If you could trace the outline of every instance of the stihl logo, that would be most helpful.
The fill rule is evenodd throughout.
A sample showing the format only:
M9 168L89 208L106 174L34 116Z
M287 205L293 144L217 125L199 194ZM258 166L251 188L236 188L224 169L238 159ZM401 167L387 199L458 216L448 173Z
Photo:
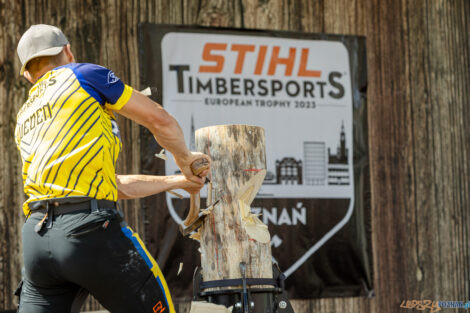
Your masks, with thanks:
M163 305L161 301L159 301L153 308L153 312L156 313L161 313L165 311L166 309Z
M266 45L260 45L257 47L251 44L233 44L229 47L227 43L206 43L203 48L202 57L203 61L209 62L210 65L202 65L198 68L200 73L220 73L224 70L225 62L225 54L230 53L236 53L236 62L232 72L235 74L248 73L256 75L262 75L264 71L268 76L274 76L278 65L284 65L284 76L292 76L296 61L296 55L300 52L300 59L297 72L297 77L321 77L321 71L313 69L307 69L309 53L309 48L299 48L291 47L286 51L281 52L281 46L275 46L269 47ZM245 63L246 56L252 54L255 58L254 66L248 68ZM265 61L268 49L271 50L269 63Z
M236 96L239 100L257 101L259 106L268 105L266 101L305 101L299 104L299 108L315 108L318 100L322 105L330 105L342 99L346 95L347 79L347 65L336 62L337 55L344 51L344 47L330 48L325 51L326 43L316 43L309 41L285 41L281 39L272 39L248 37L244 39L229 37L216 43L212 37L209 42L202 39L198 41L191 40L191 35L187 35L188 41L180 40L188 50L194 52L190 54L169 53L164 57L169 60L165 67L168 71L169 85L179 94L204 96L203 102L207 105L238 105L232 101ZM176 41L169 41L169 48L174 45ZM178 38L186 35L173 35ZM245 102L240 105L253 105ZM224 101L221 97L227 97ZM285 102L285 106L291 105ZM214 96L218 98L208 98Z

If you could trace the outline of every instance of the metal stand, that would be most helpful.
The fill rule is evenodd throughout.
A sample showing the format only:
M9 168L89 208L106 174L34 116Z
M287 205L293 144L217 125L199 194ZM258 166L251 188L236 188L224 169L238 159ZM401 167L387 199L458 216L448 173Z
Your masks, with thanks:
M273 278L246 278L246 264L242 262L240 266L242 277L241 279L232 279L203 282L200 268L196 268L193 279L193 301L204 301L229 307L233 306L232 313L294 313L293 309L289 301L285 292L284 283L285 277L277 266L273 263ZM273 287L249 287L254 285L267 285ZM223 289L227 287L239 287L231 289Z

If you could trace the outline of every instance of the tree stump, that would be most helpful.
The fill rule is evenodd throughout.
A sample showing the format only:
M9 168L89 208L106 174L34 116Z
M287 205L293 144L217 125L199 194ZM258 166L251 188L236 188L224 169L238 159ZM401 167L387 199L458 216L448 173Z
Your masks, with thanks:
M201 259L202 273L204 281L241 278L240 263L244 261L247 265L246 277L255 278L272 278L272 259L269 233L267 227L250 210L250 205L259 189L266 174L265 136L263 128L254 126L242 125L220 125L198 129L195 134L196 149L210 156L212 160L210 176L213 190L212 201L220 201L206 218L201 229Z

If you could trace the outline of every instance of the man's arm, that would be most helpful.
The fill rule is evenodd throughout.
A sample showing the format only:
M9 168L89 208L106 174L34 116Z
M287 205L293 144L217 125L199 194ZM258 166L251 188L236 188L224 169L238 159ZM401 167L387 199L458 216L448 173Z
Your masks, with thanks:
M79 80L81 85L86 87L87 92L92 96L101 104L107 108L117 112L128 118L133 120L149 129L155 137L159 144L174 155L176 163L186 177L195 181L202 181L203 179L193 175L190 166L194 161L201 158L205 158L210 162L209 157L199 153L190 152L186 147L182 130L174 118L164 110L161 106L139 92L126 85L107 68L93 64L83 63L74 65L73 70ZM208 171L200 174L201 177L207 176Z
M172 153L178 166L186 177L194 181L202 180L194 175L189 167L194 161L200 158L207 158L209 161L209 157L204 154L196 152L190 152L186 146L183 133L177 121L160 105L138 91L134 90L129 100L118 112L120 114L136 122L150 130L159 144L168 151ZM207 171L201 175L202 176L207 176Z
M145 197L173 189L183 189L190 193L197 193L203 187L204 183L194 182L189 180L182 175L164 176L140 175L116 175L116 179L118 192L118 200L125 199L132 199Z

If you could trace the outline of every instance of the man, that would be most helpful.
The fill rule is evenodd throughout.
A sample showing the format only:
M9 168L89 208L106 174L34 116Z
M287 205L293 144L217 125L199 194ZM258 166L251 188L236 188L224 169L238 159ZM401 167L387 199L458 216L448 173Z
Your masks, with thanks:
M28 198L22 208L27 218L23 228L24 276L20 298L19 313L77 312L89 291L111 313L130 312L174 312L173 304L164 278L157 264L145 248L137 234L124 225L116 207L116 200L142 197L179 187L191 193L198 192L203 185L207 171L199 177L193 175L190 166L195 160L208 157L202 154L188 151L179 124L162 107L123 83L110 70L96 65L76 63L68 41L60 29L47 25L34 25L23 34L17 49L22 64L21 75L34 84L29 93L29 98L19 111L15 135L23 163L24 190ZM121 146L119 130L112 112L116 112L148 128L163 147L172 153L184 176L115 175L115 165Z

